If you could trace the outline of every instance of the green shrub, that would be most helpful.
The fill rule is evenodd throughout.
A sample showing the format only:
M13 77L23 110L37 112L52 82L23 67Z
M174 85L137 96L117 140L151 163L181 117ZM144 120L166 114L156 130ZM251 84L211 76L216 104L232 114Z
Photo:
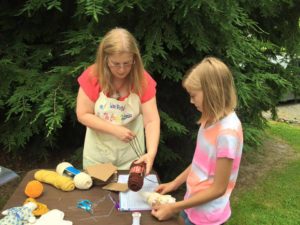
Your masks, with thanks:
M110 29L117 26L124 27L133 33L139 42L146 68L158 82L157 95L162 121L161 143L157 163L158 168L169 167L170 163L189 162L194 149L194 139L197 128L195 122L199 116L190 104L187 95L181 86L181 79L186 70L207 55L213 55L225 61L233 71L239 97L239 105L237 111L244 124L246 146L255 146L259 143L260 131L266 126L261 112L275 107L281 95L290 87L299 90L293 75L295 68L289 66L289 74L280 66L269 61L277 55L282 53L283 48L285 55L294 58L299 45L299 11L297 1L261 1L257 3L250 1L206 1L202 0L176 1L124 1L82 0L78 1L44 0L28 0L24 2L1 1L0 6L1 17L0 54L0 69L1 73L0 92L1 135L0 143L5 153L15 155L25 151L43 159L65 148L76 149L82 145L84 136L84 127L77 122L75 113L76 95L78 87L76 79L86 67L94 61L97 45L104 34Z

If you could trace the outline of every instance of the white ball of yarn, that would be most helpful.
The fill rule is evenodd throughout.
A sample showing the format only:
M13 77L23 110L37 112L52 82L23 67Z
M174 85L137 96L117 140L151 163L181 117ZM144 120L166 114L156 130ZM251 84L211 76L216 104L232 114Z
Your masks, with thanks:
M58 164L56 168L56 172L60 175L64 175L64 173L65 169L69 167L73 167L73 165L67 162L63 162L59 164Z
M92 186L93 182L91 177L87 174L83 172L80 173L76 175L75 174L74 180L75 186L79 189L88 189Z

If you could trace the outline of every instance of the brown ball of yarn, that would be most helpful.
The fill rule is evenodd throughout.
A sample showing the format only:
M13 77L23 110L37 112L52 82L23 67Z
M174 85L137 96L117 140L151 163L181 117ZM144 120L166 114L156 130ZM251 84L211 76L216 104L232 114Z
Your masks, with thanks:
M129 174L128 185L129 189L136 192L140 190L142 188L144 180L146 165L144 162L137 164L134 163L135 161L131 164Z
M42 193L43 191L43 187L42 183L36 180L31 180L33 181L28 182L25 188L25 191L24 191L27 196L31 198L35 198L39 197Z

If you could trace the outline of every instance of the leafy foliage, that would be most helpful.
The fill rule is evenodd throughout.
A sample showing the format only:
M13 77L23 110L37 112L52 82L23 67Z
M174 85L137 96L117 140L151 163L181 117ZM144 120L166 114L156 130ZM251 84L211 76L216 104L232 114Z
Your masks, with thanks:
M78 87L76 79L84 69L94 61L97 47L104 33L116 26L124 27L133 33L139 42L145 66L158 83L157 97L162 121L161 143L156 167L165 168L171 163L182 161L189 162L192 154L197 127L194 122L200 117L197 111L191 106L187 95L181 86L181 79L186 70L207 55L213 55L222 59L230 66L234 74L239 98L238 113L244 123L246 144L250 147L259 144L260 133L266 125L261 112L275 107L281 96L289 88L299 91L299 4L292 0L261 1L257 3L249 0L227 1L191 0L187 1L171 0L162 1L152 0L146 1L130 0L126 1L112 0L82 0L72 1L50 0L29 0L16 2L2 1L0 5L0 24L1 28L0 43L0 68L1 72L0 95L1 132L0 143L5 151L16 155L25 149L30 149L30 153L45 157L54 150L58 151L63 147L77 149L82 145L84 128L76 121L75 104ZM279 54L290 59L286 69L272 60Z

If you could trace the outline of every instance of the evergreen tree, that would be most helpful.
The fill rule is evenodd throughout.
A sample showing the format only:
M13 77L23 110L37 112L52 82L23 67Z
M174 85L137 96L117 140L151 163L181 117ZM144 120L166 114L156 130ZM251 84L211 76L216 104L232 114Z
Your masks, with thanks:
M300 90L299 71L299 3L295 0L282 0L253 2L248 0L230 0L222 1L190 0L186 1L172 0L161 1L153 0L144 1L92 0L29 0L13 2L5 1L0 2L0 25L1 29L0 40L0 69L1 73L0 92L1 135L0 142L4 151L13 155L26 151L39 158L45 158L66 147L74 149L83 144L84 127L77 122L75 112L76 97L78 86L76 79L86 67L94 62L97 46L103 35L114 26L123 27L132 32L139 42L146 68L158 82L157 94L162 124L161 141L155 167L162 170L177 173L171 165L180 162L189 162L194 150L194 142L197 129L195 122L199 116L195 109L190 105L188 96L181 86L181 79L188 69L207 55L213 55L225 61L233 71L239 98L238 113L244 125L246 148L257 146L260 142L260 135L265 125L262 111L275 108L282 94L292 87L296 92ZM289 65L286 69L273 61L278 55L282 55Z

